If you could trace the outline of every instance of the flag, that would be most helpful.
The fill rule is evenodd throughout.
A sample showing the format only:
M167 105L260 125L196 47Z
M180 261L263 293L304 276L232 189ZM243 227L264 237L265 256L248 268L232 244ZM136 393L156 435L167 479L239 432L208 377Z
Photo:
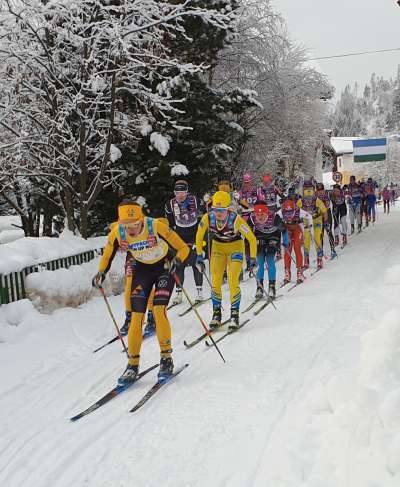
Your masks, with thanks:
M353 144L354 162L357 163L369 162L384 161L386 160L387 148L387 138L380 138L378 139L369 139L353 140Z

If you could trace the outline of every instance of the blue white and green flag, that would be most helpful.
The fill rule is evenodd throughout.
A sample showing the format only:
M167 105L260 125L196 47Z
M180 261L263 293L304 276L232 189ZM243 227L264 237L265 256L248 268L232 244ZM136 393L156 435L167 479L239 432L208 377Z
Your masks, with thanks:
M376 139L367 139L353 140L354 163L362 163L382 161L386 161L387 149L387 138L378 138Z

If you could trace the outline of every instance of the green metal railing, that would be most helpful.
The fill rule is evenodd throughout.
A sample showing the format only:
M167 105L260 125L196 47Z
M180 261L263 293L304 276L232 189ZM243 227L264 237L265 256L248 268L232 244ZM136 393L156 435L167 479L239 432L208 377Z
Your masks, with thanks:
M95 249L78 254L26 267L22 271L5 274L0 274L0 304L6 304L26 298L25 281L26 278L29 274L46 270L53 271L62 268L68 269L71 265L79 265L89 261L102 254L103 249Z

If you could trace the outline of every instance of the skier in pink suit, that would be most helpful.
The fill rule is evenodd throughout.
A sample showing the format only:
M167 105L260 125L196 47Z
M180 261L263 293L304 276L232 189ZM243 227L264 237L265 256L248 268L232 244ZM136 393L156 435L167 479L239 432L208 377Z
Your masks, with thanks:
M382 197L384 205L384 213L390 213L390 204L391 196L391 191L385 186L382 192Z

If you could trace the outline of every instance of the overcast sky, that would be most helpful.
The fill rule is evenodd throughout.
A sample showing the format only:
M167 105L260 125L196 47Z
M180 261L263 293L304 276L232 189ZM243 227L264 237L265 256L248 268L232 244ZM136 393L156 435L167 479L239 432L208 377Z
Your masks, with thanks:
M311 57L320 57L351 52L368 51L378 49L400 48L400 8L395 0L272 0L276 8L286 19L291 37L310 49ZM319 67L329 78L330 82L336 87L336 98L347 83L353 84L357 82L363 86L368 80L373 72L386 78L395 77L400 60L400 51L392 53L373 54L362 56L318 61Z

